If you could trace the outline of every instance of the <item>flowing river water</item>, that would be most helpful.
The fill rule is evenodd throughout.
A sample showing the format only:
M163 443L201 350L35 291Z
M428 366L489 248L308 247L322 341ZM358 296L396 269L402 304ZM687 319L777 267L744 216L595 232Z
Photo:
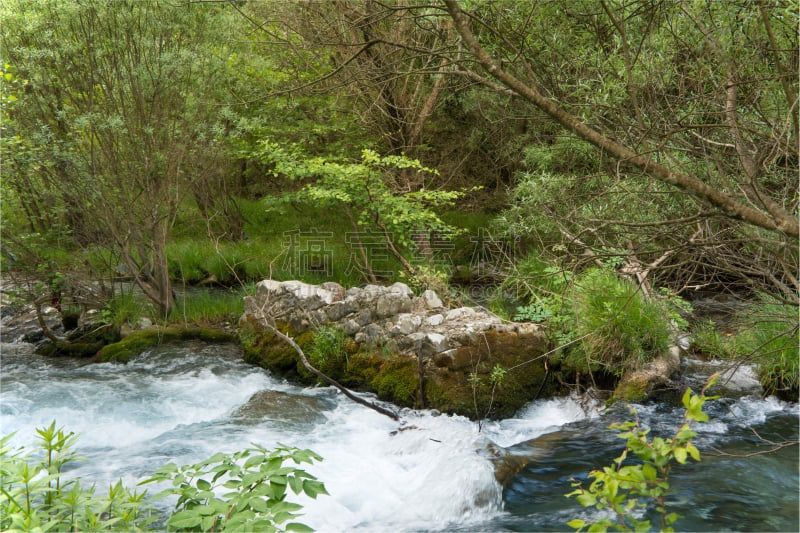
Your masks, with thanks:
M610 463L621 451L623 442L607 429L609 423L631 417L623 406L602 411L566 398L537 401L522 409L513 419L479 425L464 418L423 411L403 411L403 432L400 424L352 402L330 387L303 388L274 378L267 371L242 363L239 349L233 345L187 343L150 349L125 366L10 353L1 355L0 426L4 435L15 431L17 444L31 444L35 429L53 422L79 434L78 451L87 459L68 473L103 486L120 478L130 487L167 462L194 463L218 451L231 452L255 443L269 447L279 443L315 450L325 460L306 468L324 482L331 496L299 500L305 507L301 520L321 532L356 531L566 531L569 519L596 517L563 495L571 490L570 478L584 479L590 470ZM798 446L785 446L770 454L749 455L769 448L762 439L779 443L798 438L798 406L771 398L743 395L707 404L712 422L698 426L697 444L703 455L703 462L674 468L671 508L683 516L677 530L706 531L798 531ZM535 458L504 488L495 480L493 463L485 450L490 443ZM637 406L641 422L666 435L679 425L682 410L665 402ZM688 376L696 391L704 376Z

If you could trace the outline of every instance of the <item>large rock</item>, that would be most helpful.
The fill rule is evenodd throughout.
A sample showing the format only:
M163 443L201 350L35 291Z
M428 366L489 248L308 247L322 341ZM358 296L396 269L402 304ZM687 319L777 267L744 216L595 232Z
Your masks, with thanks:
M509 323L481 308L469 307L446 309L434 291L426 291L418 298L406 284L396 283L389 287L374 285L345 289L334 282L317 286L295 281L264 280L258 284L255 296L245 298L245 313L241 321L247 337L245 344L248 360L282 373L309 377L288 349L272 346L280 340L272 338L267 342L252 338L253 334L269 336L264 326L271 323L294 337L307 354L311 352L332 376L355 388L376 392L380 397L413 407L431 407L476 418L508 416L537 395L555 392L558 387L550 382L542 354L548 351L544 332L539 325ZM319 354L319 346L331 351L329 344L314 341L314 335L324 327L327 332L332 328L350 339L342 354Z

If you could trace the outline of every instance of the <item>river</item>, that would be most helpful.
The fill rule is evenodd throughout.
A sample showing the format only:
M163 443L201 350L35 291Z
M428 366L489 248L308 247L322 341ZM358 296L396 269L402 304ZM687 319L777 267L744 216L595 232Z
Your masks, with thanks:
M536 401L520 411L515 418L483 425L482 432L471 420L425 411L403 411L403 432L400 424L352 402L329 387L302 388L275 378L264 370L243 363L237 346L186 343L150 349L125 366L18 354L3 354L0 382L0 427L4 435L16 431L15 443L32 443L34 430L56 420L59 426L79 434L78 451L87 459L68 473L104 485L120 478L131 487L166 462L194 463L218 451L231 452L255 443L269 447L279 443L315 450L325 460L306 469L323 481L331 496L299 500L305 507L301 520L321 532L355 531L396 532L439 531L567 531L567 520L594 516L563 495L571 490L569 478L584 478L590 469L610 463L622 450L622 441L606 428L610 422L630 416L622 405L602 412L596 405L585 408L567 397ZM798 406L771 398L745 395L708 404L712 422L698 426L702 462L674 468L671 508L683 516L676 529L698 531L798 531L798 446L786 446L770 454L749 455L764 450L762 438L780 442L798 438ZM523 454L535 449L538 456L505 489L495 481L492 463L484 451L490 442ZM642 423L668 435L678 425L682 410L665 402L636 406ZM698 385L703 376L689 376Z

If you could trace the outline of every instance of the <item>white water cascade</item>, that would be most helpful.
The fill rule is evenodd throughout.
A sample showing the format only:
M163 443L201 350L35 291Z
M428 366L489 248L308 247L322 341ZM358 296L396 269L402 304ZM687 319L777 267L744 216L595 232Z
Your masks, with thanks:
M235 347L188 344L151 349L126 365L90 364L73 360L46 359L30 355L4 355L0 399L0 428L4 434L16 431L15 444L32 444L36 429L56 420L58 425L79 434L78 452L89 460L69 472L101 487L120 478L130 487L167 462L194 463L219 451L232 452L256 443L270 448L277 443L315 450L325 460L306 469L325 483L330 496L297 500L306 507L301 521L323 532L362 530L367 531L476 530L503 512L502 489L494 478L493 465L484 452L490 440L503 447L531 439L588 416L575 402L564 398L531 403L517 418L485 425L481 433L475 422L432 412L403 411L402 425L350 401L331 388L302 388L277 380L263 370L243 363Z

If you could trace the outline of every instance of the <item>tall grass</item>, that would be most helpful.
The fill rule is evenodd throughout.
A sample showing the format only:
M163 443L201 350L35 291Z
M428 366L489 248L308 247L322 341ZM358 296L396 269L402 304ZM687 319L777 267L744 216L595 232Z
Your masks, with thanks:
M132 289L118 291L106 304L101 311L102 318L107 322L117 327L124 325L135 325L139 322L141 318L152 318L155 314L156 310L153 304L139 292Z
M736 347L741 355L757 362L761 382L767 394L777 394L797 401L800 384L800 340L798 320L798 307L784 303L767 295L761 295L751 307L737 315L739 328L736 338Z
M221 322L236 323L243 312L243 300L244 294L243 290L235 289L227 291L194 289L178 296L173 309L168 318L169 322L182 324L186 326L205 326L218 324Z
M695 326L692 333L692 348L710 356L754 363L758 368L759 378L766 394L775 394L786 399L797 400L800 387L800 338L798 320L798 308L787 304L767 295L760 295L746 307L735 314L733 318L735 333L722 335L713 321L707 321Z
M666 303L655 299L645 298L637 286L628 280L617 277L613 271L602 269L593 269L582 275L577 281L577 295L575 303L577 315L577 335L582 339L581 344L586 354L592 359L609 366L615 373L620 374L626 369L636 367L668 351L671 335L668 309L664 308Z
M311 283L334 281L347 285L358 285L365 280L352 261L351 251L347 243L352 227L341 213L305 208L301 210L289 205L248 200L242 200L240 205L245 222L246 239L233 242L224 240L215 241L204 232L177 231L175 240L169 244L167 252L171 277L190 285L206 281L232 286L269 277L282 280L298 279ZM320 265L307 265L304 261L310 246L322 244L320 255L326 260ZM399 269L397 263L388 257L384 260L377 259L374 265L376 269L391 275Z

